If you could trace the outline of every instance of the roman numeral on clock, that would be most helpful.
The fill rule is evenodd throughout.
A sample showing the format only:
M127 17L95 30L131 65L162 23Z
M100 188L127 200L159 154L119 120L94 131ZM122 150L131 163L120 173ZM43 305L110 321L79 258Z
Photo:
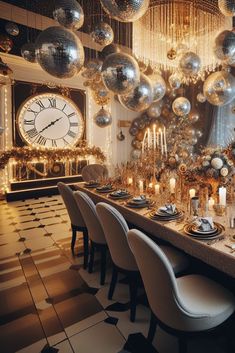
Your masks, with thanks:
M28 107L27 112L33 113L36 117L39 112L34 110L30 108L29 109Z
M37 143L41 145L44 145L45 146L47 139L44 137L40 135L39 135L35 141Z
M75 115L75 112L73 112L67 115L68 117L69 118L70 118Z
M39 101L36 101L36 103L39 107L40 108L40 112L45 109L45 107L41 100L37 100Z
M69 130L67 134L69 136L73 138L77 137L76 136L76 135L73 131Z
M24 120L24 125L34 125L34 120Z
M48 98L50 104L50 108L56 108L56 99L54 98Z
M57 147L57 145L56 140L51 140L52 142L52 147Z
M36 128L34 128L32 129L27 131L27 134L31 139L38 135L38 130L37 132Z
M78 127L78 122L70 122L70 127Z

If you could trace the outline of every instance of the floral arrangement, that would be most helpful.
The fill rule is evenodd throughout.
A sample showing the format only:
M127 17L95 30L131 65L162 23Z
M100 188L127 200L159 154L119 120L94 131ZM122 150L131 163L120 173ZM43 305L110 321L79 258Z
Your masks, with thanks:
M0 169L4 169L10 159L14 159L17 162L23 165L34 160L39 160L37 161L46 160L49 162L71 160L83 158L90 156L94 156L95 157L102 162L105 161L105 156L101 149L97 147L93 146L91 147L87 146L85 141L81 141L79 146L71 149L67 148L63 149L40 149L25 147L15 147L11 149L4 151L0 152Z

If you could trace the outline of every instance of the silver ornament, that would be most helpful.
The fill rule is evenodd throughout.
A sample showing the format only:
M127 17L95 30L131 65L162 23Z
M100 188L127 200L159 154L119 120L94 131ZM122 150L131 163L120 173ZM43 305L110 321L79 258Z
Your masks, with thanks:
M53 16L55 20L59 22L60 25L72 30L77 30L83 26L84 20L84 13L82 8L79 3L75 0L56 0L55 5L55 9L53 12Z
M203 132L201 130L197 129L196 132L196 137L201 138L203 136Z
M187 53L183 54L181 58L179 63L179 67L182 72L185 76L191 76L196 75L199 71L201 67L201 60L199 56L196 53L192 52L185 52Z
M150 106L147 111L148 116L151 118L156 118L160 116L161 114L162 107L160 103L159 105L159 102L153 102Z
M225 30L218 35L215 40L215 44L214 51L216 56L221 60L226 60L230 63L233 63L235 60L235 33L231 31L227 30Z
M180 88L182 82L181 80L181 76L177 73L175 73L171 75L170 76L168 80L170 86L173 90L176 89Z
M105 12L113 18L121 22L133 22L139 19L145 14L148 9L150 1L151 0L101 0L101 4Z
M8 34L12 36L18 36L19 34L19 28L17 24L12 22L7 22L5 26L5 29Z
M96 74L101 74L102 64L103 64L101 60L97 59L91 59L86 63L83 71L81 75L85 78L90 79Z
M205 103L207 99L206 98L203 94L204 93L198 93L197 96L197 101L201 103Z
M165 81L161 75L157 74L154 74L150 76L149 77L152 83L153 93L153 101L156 102L162 99L164 96L166 92L166 85Z
M204 95L211 104L217 106L222 106L227 104L231 102L235 97L235 78L229 73L225 71L219 71L214 73L213 73L208 77L204 83L203 90Z
M127 54L123 53L115 53L117 54L112 54L107 57L104 62L102 68L102 75L103 81L108 90L110 90L115 93L120 95L127 94L134 88L139 81L140 77L139 67L135 59L131 56Z
M189 143L193 146L197 144L198 140L196 136L194 136L189 139Z
M94 117L94 121L97 126L103 128L108 126L111 125L112 121L112 118L110 113L102 107L99 111Z
M92 31L91 36L94 42L102 46L106 46L111 44L112 43L114 38L114 34L112 29L110 25L106 23L102 22L97 25L96 26L94 30Z
M138 160L140 158L141 154L141 150L137 149L133 149L131 152L131 159L134 160Z
M129 130L130 135L132 136L136 136L137 135L139 131L137 126L131 126Z
M127 95L125 95L119 96L120 102L124 107L130 110L138 112L145 110L150 106L153 100L153 92L151 82L149 78L146 75L142 74L140 76L140 81L138 85Z
M196 130L192 127L188 127L185 129L185 133L188 138L191 138L195 136L196 134Z
M183 97L179 97L175 99L172 105L173 112L178 116L182 117L188 114L190 114L189 113L191 109L191 104L189 100L187 98Z
M221 12L224 16L232 17L235 16L235 4L234 0L218 0L218 6Z
M79 38L72 32L62 27L55 26L57 27L50 27L40 33L36 41L36 55L37 61L44 70L53 76L60 78L69 78L74 76L79 73L84 63L84 50L81 42Z
M189 113L188 117L188 121L192 124L196 123L199 119L199 117L200 117L198 112L194 110L193 110Z
M107 46L105 46L99 53L98 51L98 56L101 60L105 60L108 56L112 54L119 53L120 51L119 47L117 45L111 44Z
M21 48L21 54L23 58L27 61L32 62L30 63L35 63L36 61L35 44L30 42L29 43L25 43Z
M120 141L124 141L125 140L125 136L121 130L117 135L117 139Z

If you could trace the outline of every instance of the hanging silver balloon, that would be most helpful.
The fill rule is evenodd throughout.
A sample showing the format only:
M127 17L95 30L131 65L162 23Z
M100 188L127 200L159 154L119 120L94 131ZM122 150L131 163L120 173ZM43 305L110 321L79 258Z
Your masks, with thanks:
M165 81L161 75L157 74L154 74L150 76L149 77L152 83L153 93L153 101L156 102L160 101L164 96L166 92L166 85Z
M65 27L74 31L79 29L83 26L84 20L84 13L82 8L79 3L75 0L56 0L55 5L55 9L53 12L53 16L55 20L59 22L60 25Z
M161 114L162 109L162 105L160 103L162 102L153 102L147 110L147 113L150 118L158 118Z
M112 54L107 57L104 62L102 68L102 75L103 81L108 90L110 90L115 93L120 95L127 94L134 88L139 81L140 77L140 73L138 65L135 59L131 56L127 54L123 53L115 53L117 54Z
M235 16L235 4L234 0L218 0L218 6L221 12L224 16L232 17Z
M102 107L94 117L94 121L97 126L103 128L108 126L111 125L112 121L112 118L110 113Z
M192 76L198 74L199 70L200 72L201 64L201 60L199 56L196 53L192 52L185 52L187 53L183 54L181 58L179 63L179 67L182 72L185 76Z
M200 117L198 112L196 110L192 110L192 112L191 110L188 116L188 120L191 124L195 124L199 119L199 117Z
M191 104L189 100L187 98L183 97L179 97L175 99L172 105L173 112L178 116L181 117L183 117L190 113L191 108Z
M214 73L213 73L209 76L208 77L204 83L203 87L203 91L204 95L211 104L217 106L222 106L227 104L231 102L235 97L235 79L229 72L225 71L219 71Z
M174 74L170 75L168 81L170 86L173 90L181 88L180 87L182 82L181 77L182 76L178 73L172 73Z
M125 95L119 96L120 103L126 108L133 111L140 112L146 110L151 104L153 100L153 92L152 88L151 81L146 75L142 74L140 76L140 81L137 85L129 94Z
M199 92L201 93L198 93L196 99L197 97L197 101L201 103L205 103L207 99L206 98L203 94L204 93Z
M49 27L38 35L36 42L36 55L37 61L42 68L51 75L60 78L69 78L74 76L79 73L84 63L84 50L82 44L80 40L73 32L66 29L62 27L57 26L53 27Z
M118 46L114 44L109 44L111 45L105 46L99 53L98 51L98 56L101 60L105 60L108 56L112 54L119 53L120 51L119 47Z
M151 0L100 0L103 8L106 13L111 17L121 22L133 22L139 19L145 14L148 9L150 1Z
M12 36L18 36L19 34L19 28L17 24L13 22L7 22L5 26L5 29L8 34Z
M35 63L36 61L35 44L30 42L26 43L21 47L21 54L23 58L27 61L32 62L30 63Z
M141 150L137 149L133 149L131 152L131 159L134 160L138 160L140 158L141 154Z
M94 42L102 46L106 46L111 44L112 43L114 38L114 34L111 26L108 24L104 22L102 22L97 25L96 25L94 29L91 33L91 36Z
M218 35L215 40L215 44L214 49L215 55L221 60L230 62L228 63L232 65L235 61L235 33L231 31L227 30L225 30Z

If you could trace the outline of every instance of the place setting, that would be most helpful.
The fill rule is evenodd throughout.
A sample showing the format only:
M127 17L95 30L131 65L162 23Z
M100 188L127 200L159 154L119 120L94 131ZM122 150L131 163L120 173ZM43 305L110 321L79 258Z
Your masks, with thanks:
M125 205L126 206L130 208L135 208L139 209L141 208L150 207L154 205L154 201L148 198L147 199L145 195L138 195L140 196L136 196L126 202Z
M94 189L92 188L97 188L100 184L98 181L94 180L90 180L90 181L84 183L85 188L89 188Z
M128 190L124 189L119 189L114 191L109 194L109 197L114 200L120 200L127 199L131 197L131 195Z
M160 207L156 210L150 213L149 217L153 220L160 221L167 221L165 222L173 221L177 221L183 217L184 215L183 211L177 209L176 205L174 204L165 204L167 205L163 206Z
M225 230L224 226L219 223L213 221L212 217L199 217L192 222L188 224L185 224L183 228L184 233L196 239L201 240L213 240L221 237L222 234Z
M96 191L99 193L105 193L103 194L114 192L115 190L114 186L113 185L109 183L110 184L105 184L101 186L96 187Z

